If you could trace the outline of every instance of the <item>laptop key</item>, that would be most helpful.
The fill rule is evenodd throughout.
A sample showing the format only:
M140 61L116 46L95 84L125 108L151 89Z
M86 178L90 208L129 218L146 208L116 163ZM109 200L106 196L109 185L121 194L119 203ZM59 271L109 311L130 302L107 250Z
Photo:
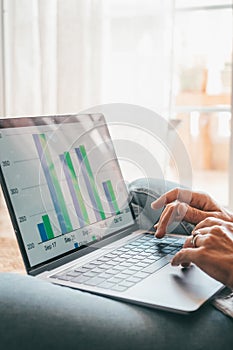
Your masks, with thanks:
M134 256L138 254L138 252L136 251L131 250L133 251L128 251L127 254L131 256Z
M145 258L149 256L147 255L141 255L143 254L134 256L134 258L140 261L145 259Z
M129 251L130 249L131 248L120 247L122 248L118 248L117 251L120 252L124 253Z
M136 266L144 268L148 266L150 264L143 262L145 261L142 261L138 263L137 262Z
M73 277L71 276L66 275L68 274L57 274L59 275L54 275L50 277L58 279L60 280L69 281L73 279Z
M116 285L110 289L112 290L122 292L126 290L127 288L128 287L117 285Z
M180 250L183 246L183 244L177 243L175 242L171 244L170 243L169 247L180 248Z
M121 271L125 270L125 266L119 265L117 265L113 268L116 270Z
M123 248L129 250L133 249L135 246L130 243L125 245L124 244ZM120 247L120 249L121 249L121 248Z
M102 273L98 276L106 280L112 278L113 276L114 275L104 272Z
M146 252L147 253L154 253L158 251L158 250L157 246L156 248L152 247L154 248L147 249Z
M83 283L86 285L96 286L105 281L104 279L98 276L94 277L90 279Z
M136 266L132 266L128 269L130 270L135 271L139 271L143 268L139 266L134 265Z
M108 281L104 281L104 282L98 285L98 287L106 289L110 289L114 287L115 285L115 284Z
M80 275L81 275L81 273L76 271L70 270L72 271L67 272L67 274L66 275L74 277L76 277Z
M152 273L156 272L157 271L169 263L170 259L167 257L165 257L153 263L147 267L142 270L143 272Z
M113 276L115 277L110 277L112 278L108 279L108 282L110 282L114 284L119 284L123 279L124 278L120 278Z
M126 281L133 282L135 284L141 281L143 279L138 277L139 276L133 275L135 276L132 276L126 279Z
M97 267L92 270L91 271L95 273L100 273L104 272L104 269L99 267ZM109 267L110 266L106 267L109 268Z
M116 264L117 263L113 260L112 260L105 262L106 267L108 264L108 268L111 266L115 266Z
M134 246L139 246L142 244L136 240L130 243L130 244Z
M129 258L131 259L127 260L127 262L134 264L139 263L137 262L142 261L134 258ZM151 263L151 262L150 261L150 263Z
M97 261L102 262L106 262L110 260L112 258L109 258L104 256L99 258L98 257Z
M147 258L141 261L142 263L151 264L152 263L152 259L149 257L147 257ZM156 259L155 258L155 260L156 260Z
M91 270L89 269L91 268L87 268L84 266L81 266L77 267L73 268L73 269L75 272L84 273Z
M119 286L127 287L128 288L134 285L135 285L135 283L128 281L123 281L119 283Z
M116 256L116 254L114 254L114 250L113 252L109 253L104 256L105 257L112 259L114 259Z
M89 279L89 277L81 275L77 277L72 279L72 282L77 283L83 284L85 282Z
M119 263L124 261L124 258L117 256L119 257L114 258L113 261Z
M134 264L127 261L124 262L120 263L120 266L126 267L130 267Z
M84 272L83 276L86 276L91 278L96 276L98 274L96 272L90 271L85 273Z
M168 246L167 248L163 248L162 251L163 253L167 254L171 253L173 249L171 247L171 250Z
M140 253L144 251L144 250L145 249L136 247L132 249L134 250L133 251Z
M131 255L127 253L126 253L120 256L122 257L120 258L127 259L131 258Z
M127 269L126 269L122 271L122 273L127 275L131 275L135 274L135 270Z
M82 266L83 268L91 270L92 269L96 267L96 265L91 262Z
M113 269L106 270L106 273L113 275L120 273L119 272L119 270L115 269L111 268Z
M156 254L152 254L146 258L152 261L156 261L162 258L160 257L162 256L160 256Z
M121 273L115 276L114 277L124 280L124 279L128 279L129 277L130 276L124 273Z
M139 271L139 272L135 274L135 276L141 279L143 279L149 276L150 274L151 273L142 272L144 271Z
M97 266L102 264L104 262L100 261L94 260L89 263L92 265Z

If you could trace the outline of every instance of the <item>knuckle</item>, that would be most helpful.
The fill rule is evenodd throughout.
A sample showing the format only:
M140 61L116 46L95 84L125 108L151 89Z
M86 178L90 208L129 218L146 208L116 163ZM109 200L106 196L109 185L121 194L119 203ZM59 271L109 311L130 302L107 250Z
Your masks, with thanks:
M205 198L204 199L206 202L207 203L211 201L212 201L212 200L211 196L207 193L205 192L200 193L203 195L201 196Z
M227 229L232 233L233 231L233 223L229 222L226 222L225 224Z
M207 247L212 246L213 242L213 236L209 235L206 235L203 245L203 246Z
M212 226L215 220L215 218L213 217L209 217L205 219L204 218L203 224L206 226Z
M222 234L222 228L218 225L213 225L210 230L211 234L215 235L216 234L217 235Z
M192 213L193 219L195 222L198 221L199 217L199 212L196 208L192 208Z
M177 203L174 202L169 204L166 206L166 210L168 211L172 211L171 212L175 210L177 206Z
M176 198L178 198L179 192L180 190L177 186L173 191L174 194Z
M187 203L182 202L178 202L177 204L177 208L178 210L183 212L187 211L188 207Z
M207 201L211 199L211 198L209 194L204 192L203 194L205 198Z
M219 237L220 235L223 239L228 237L228 231L226 227L221 227L221 229L218 235Z
M166 205L166 209L173 208L174 207L174 203L170 203Z

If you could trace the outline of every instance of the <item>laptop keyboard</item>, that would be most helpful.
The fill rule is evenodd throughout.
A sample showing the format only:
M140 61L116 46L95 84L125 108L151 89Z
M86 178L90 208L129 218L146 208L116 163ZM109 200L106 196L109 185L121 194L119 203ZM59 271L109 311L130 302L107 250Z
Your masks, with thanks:
M135 239L128 242L124 245L96 259L81 266L71 268L49 277L89 286L98 286L98 288L108 289L116 291L122 292L140 282L169 263L174 255L182 248L185 238L176 237L165 237L161 239L157 239L150 233L141 235Z

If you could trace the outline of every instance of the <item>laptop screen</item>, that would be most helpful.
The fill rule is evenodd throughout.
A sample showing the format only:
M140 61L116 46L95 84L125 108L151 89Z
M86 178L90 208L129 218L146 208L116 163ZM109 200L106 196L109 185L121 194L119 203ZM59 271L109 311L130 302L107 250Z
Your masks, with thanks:
M17 235L22 241L30 266L32 267L92 243L133 224L134 220L128 202L128 193L122 177L120 169L104 117L100 114L91 114L89 115L79 115L39 117L8 118L0 120L0 150L1 174L3 189L6 195L10 212Z

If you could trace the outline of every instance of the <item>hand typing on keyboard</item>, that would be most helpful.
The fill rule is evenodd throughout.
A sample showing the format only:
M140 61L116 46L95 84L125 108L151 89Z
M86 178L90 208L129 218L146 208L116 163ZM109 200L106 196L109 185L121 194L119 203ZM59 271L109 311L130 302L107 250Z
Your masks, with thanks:
M156 231L156 237L160 238L164 236L166 232L169 225L175 221L179 222L183 220L193 224L197 224L205 219L209 217L215 217L222 220L227 221L233 222L233 214L228 212L226 209L220 206L207 194L197 192L193 192L189 190L177 188L168 192L163 195L158 199L151 204L152 209L156 210L161 208L165 206L158 223L155 225Z
M232 268L233 262L233 214L217 204L208 194L200 193L177 188L166 193L150 205L154 209L159 209L165 205L165 208L156 227L156 237L162 237L166 234L167 228L172 222L184 220L197 225L192 232L193 237L187 239L183 249L175 255L172 261L172 265L178 265L187 266L192 262L212 277L216 279L231 288L233 288L233 272Z

